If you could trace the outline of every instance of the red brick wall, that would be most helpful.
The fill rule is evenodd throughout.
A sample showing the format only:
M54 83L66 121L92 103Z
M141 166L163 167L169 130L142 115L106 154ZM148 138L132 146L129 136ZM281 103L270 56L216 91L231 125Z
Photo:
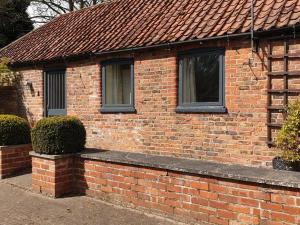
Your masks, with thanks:
M249 57L251 57L250 42L231 42L229 46L225 43L218 43L218 46L226 48L225 59L225 100L228 113L224 114L205 113L193 114L181 114L175 113L177 98L176 50L163 50L152 52L143 52L132 55L135 59L135 100L136 114L102 114L98 112L101 105L100 74L100 65L94 63L72 64L68 69L68 113L78 115L84 122L87 128L89 146L112 150L118 150L142 152L151 154L170 155L189 158L209 160L228 163L236 163L254 166L270 166L270 162L275 154L274 150L267 147L266 142L266 69L259 57L255 58L254 66L250 68L248 64Z
M274 149L270 149L266 144L267 129L266 125L267 83L267 70L266 63L267 48L265 43L261 43L261 48L259 55L255 55L253 65L249 67L249 60L251 56L250 41L231 41L229 42L214 42L198 45L151 51L147 51L125 55L113 55L114 58L133 57L135 61L135 102L136 114L101 114L99 110L101 105L101 86L100 61L111 57L89 58L83 61L68 63L67 68L67 94L68 114L78 116L84 123L87 129L88 146L111 150L131 151L198 159L254 166L269 166L272 159L277 153ZM191 114L181 114L175 113L177 92L176 55L178 51L189 48L210 47L225 47L225 103L229 113L222 114L207 113ZM42 103L42 71L37 69L31 70L27 69L22 72L24 80L33 80L34 94L25 89L24 102L27 113L32 121L41 118L43 110ZM297 69L300 64L296 61L290 64L291 69ZM274 69L280 70L282 66L279 61L274 64ZM275 52L282 52L282 45L275 46ZM297 42L291 49L295 52L300 46ZM278 95L273 101L282 102ZM274 86L281 86L279 80ZM299 86L300 82L294 84Z
M0 146L0 179L8 177L14 175L19 172L23 172L30 168L31 166L31 159L29 155L29 153L32 149L31 144L25 145L4 146Z
M111 202L152 212L152 213L163 214L179 220L188 222L195 221L203 223L207 222L211 224L264 224L268 225L291 224L300 224L300 193L299 189L291 189L265 185L227 180L202 176L196 176L162 170L146 169L148 168L114 164L104 162L85 160L78 160L76 167L76 174L77 188L79 192Z
M19 77L17 85L17 93L19 101L19 107L21 116L26 118L32 126L35 122L43 117L43 70L36 68L24 68L22 69L18 69L18 77ZM26 86L27 82L32 82L32 89L27 84Z

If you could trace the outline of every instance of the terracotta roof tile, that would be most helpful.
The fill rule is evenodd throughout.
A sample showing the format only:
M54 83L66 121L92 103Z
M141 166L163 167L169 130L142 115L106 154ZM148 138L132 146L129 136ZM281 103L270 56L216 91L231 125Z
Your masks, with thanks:
M8 57L18 63L43 61L63 57L73 56L86 53L103 52L168 43L179 41L183 41L244 32L249 32L251 28L251 0L116 0L109 3L104 3L75 12L63 15L53 20L47 24L33 31L6 47L0 50L0 57ZM267 30L300 24L300 0L256 0L254 8L254 31Z

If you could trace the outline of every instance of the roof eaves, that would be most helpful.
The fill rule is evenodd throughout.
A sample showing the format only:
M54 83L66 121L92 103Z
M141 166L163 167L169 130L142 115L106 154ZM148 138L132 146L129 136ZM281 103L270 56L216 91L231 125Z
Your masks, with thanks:
M172 42L156 44L155 45L151 45L132 47L120 49L103 51L98 51L86 52L78 54L63 56L54 57L49 59L41 60L37 60L18 62L12 63L11 66L22 66L33 65L52 62L56 61L65 61L70 60L81 59L85 57L100 56L113 54L124 53L128 52L144 50L149 49L155 49L165 47L169 47L200 42L206 41L230 39L234 38L243 37L251 37L251 33L249 30L248 32L228 34L220 36L215 36L189 40ZM286 31L293 30L293 33L300 30L300 24L296 26L288 26L280 28L268 30L259 30L254 33L259 36L268 34L271 32L281 32Z

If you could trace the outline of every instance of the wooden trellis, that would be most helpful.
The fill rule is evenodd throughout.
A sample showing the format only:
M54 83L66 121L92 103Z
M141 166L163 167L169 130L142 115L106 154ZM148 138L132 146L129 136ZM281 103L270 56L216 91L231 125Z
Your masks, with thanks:
M281 113L284 120L286 117L286 112L285 110L288 104L289 98L291 96L300 95L300 89L293 89L289 88L289 80L291 79L300 78L300 71L289 71L289 60L294 59L300 60L300 53L289 53L289 45L291 40L294 40L295 37L286 37L284 38L273 38L269 40L268 45L268 67L267 90L268 94L267 95L267 143L270 147L274 145L274 138L271 132L275 129L280 129L283 123L277 123L271 120L274 113ZM283 42L283 54L275 55L277 54L272 54L273 50L273 45L274 41L279 42ZM273 72L272 65L275 59L278 63L278 61L283 60L283 70L279 71ZM273 89L273 79L283 79L283 89ZM283 100L281 105L274 105L272 101L272 96L277 95L283 96Z

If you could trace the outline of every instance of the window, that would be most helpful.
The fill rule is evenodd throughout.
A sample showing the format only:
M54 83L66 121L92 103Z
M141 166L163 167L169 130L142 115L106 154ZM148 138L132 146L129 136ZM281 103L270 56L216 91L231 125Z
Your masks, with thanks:
M205 51L195 51L179 54L178 61L179 66L178 70L179 74L179 92L177 112L225 112L224 101L224 51L220 50L207 50Z
M133 79L134 75L133 68L133 60L120 60L116 61L111 61L102 63L102 105L101 112L135 112L134 105L134 93L133 88L134 90Z

